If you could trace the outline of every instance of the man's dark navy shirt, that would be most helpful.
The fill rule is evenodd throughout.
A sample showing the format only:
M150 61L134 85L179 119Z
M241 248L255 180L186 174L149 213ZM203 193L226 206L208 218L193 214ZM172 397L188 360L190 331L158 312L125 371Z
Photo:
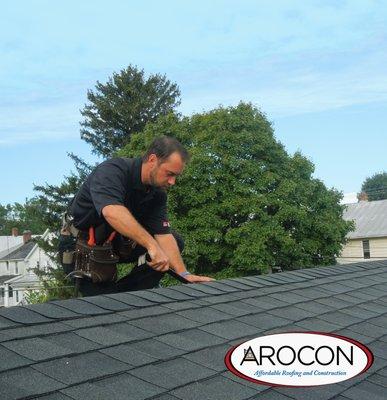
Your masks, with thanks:
M142 184L141 177L142 158L113 158L102 163L90 174L72 201L69 207L69 212L74 219L74 226L81 230L87 230L91 226L96 227L106 222L102 214L102 209L109 205L121 205L126 207L143 227L151 234L163 234L170 233L170 229L167 214L167 194L163 189Z

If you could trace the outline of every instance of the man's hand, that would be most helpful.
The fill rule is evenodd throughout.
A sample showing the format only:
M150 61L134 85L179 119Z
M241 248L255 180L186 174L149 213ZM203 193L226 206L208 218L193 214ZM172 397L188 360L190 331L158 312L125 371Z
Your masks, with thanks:
M155 244L148 247L148 253L151 258L151 261L147 262L148 265L155 270L159 272L166 272L169 268L169 260L161 248L156 242Z
M192 274L190 274L183 277L188 281L192 283L207 282L213 281L216 279L205 276L201 276Z

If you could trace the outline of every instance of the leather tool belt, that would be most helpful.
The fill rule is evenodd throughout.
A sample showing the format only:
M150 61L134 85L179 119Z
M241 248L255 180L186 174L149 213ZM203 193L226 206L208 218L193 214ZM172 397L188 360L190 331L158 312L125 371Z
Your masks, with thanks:
M75 269L72 275L78 278L87 278L91 279L93 283L111 282L116 280L117 276L117 269L116 265L120 258L115 253L111 242L114 239L115 233L114 231L102 245L96 245L94 237L94 228L89 228L89 238L87 240L79 235L76 243L75 254Z

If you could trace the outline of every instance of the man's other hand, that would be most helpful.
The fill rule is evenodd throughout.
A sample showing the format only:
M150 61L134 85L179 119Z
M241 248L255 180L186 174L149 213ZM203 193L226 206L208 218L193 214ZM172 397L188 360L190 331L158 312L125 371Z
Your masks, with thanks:
M188 281L192 283L207 282L213 281L216 279L209 277L205 276L201 276L192 274L190 274L183 277Z

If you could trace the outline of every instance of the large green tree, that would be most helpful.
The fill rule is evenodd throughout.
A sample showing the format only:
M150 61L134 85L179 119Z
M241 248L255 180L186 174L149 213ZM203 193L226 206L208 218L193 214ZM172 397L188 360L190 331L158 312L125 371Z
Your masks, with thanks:
M326 188L320 180L313 178L314 165L299 153L288 155L282 144L275 139L272 127L264 114L250 104L240 103L237 107L221 108L205 113L182 118L170 115L153 124L149 124L141 135L134 135L130 143L119 154L126 156L139 156L156 136L167 135L176 137L189 149L192 158L185 171L169 194L169 211L173 227L184 235L186 242L185 259L189 268L199 273L225 271L230 275L249 274L279 266L285 269L332 264L353 224L342 220L343 208L339 203L342 195L335 190Z
M363 183L361 189L362 192L367 194L368 201L381 200L387 199L387 172L381 172L379 173L375 173L372 177L367 177Z

